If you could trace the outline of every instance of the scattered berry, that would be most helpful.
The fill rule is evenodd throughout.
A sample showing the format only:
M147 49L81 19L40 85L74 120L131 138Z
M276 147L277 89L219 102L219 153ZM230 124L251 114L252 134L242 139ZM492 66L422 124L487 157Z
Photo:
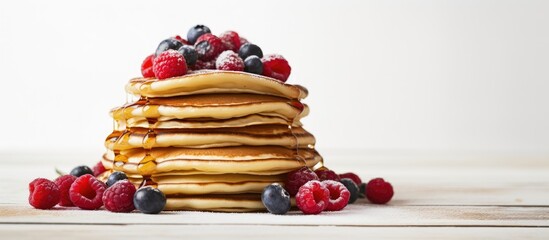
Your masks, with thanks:
M217 57L216 64L216 69L221 70L241 71L244 70L244 63L242 59L235 53L231 50L227 50L223 52Z
M72 175L76 177L78 177L82 176L86 174L90 174L93 175L93 171L87 166L83 165L75 167L71 170L70 175Z
M102 200L102 196L106 188L105 184L89 174L86 174L76 179L71 186L69 192L70 199L74 205L82 209L90 210L94 210L100 208L103 204Z
M216 69L215 66L216 61L214 60L207 61L197 60L196 64L193 66L192 67L193 70L213 69Z
M383 178L377 178L370 180L366 186L366 196L369 201L376 204L384 204L390 201L394 193L393 190L392 186L389 182L385 182Z
M261 60L258 56L253 55L248 57L244 60L244 71L247 72L257 74L262 74L263 70L263 64Z
M125 173L123 172L116 171L116 172L111 173L107 180L106 184L108 187L112 186L117 182L121 180L124 180L128 179Z
M329 191L330 197L327 205L326 208L327 211L339 211L343 209L349 202L350 196L351 194L347 188L342 183L331 180L326 180L322 182L326 187Z
M58 186L53 182L47 179L42 178L38 178L34 180L29 184L29 204L35 208L40 209L49 209L53 207L59 203L60 197L60 192Z
M155 56L153 53L145 58L141 66L141 72L144 78L154 78L155 76L153 70L153 60Z
M134 196L133 201L135 208L144 213L149 214L156 214L162 211L166 204L166 198L163 192L155 188L148 186L141 188L137 190Z
M289 64L286 59L285 59L280 55L268 55L263 58L262 57L263 67L263 71L262 75L274 78L284 82L287 80L291 73L291 68Z
M300 187L306 183L312 180L319 180L318 176L312 171L307 167L303 167L301 168L293 171L287 174L285 185L286 190L289 192L290 196L295 196L297 193Z
M92 172L93 170L93 175L97 177L98 176L107 170L105 168L101 161L100 161L93 167Z
M198 58L198 54L193 46L189 45L183 45L182 47L178 49L178 52L182 54L184 56L187 66L193 66L196 62Z
M296 195L296 205L303 213L308 214L317 214L325 210L329 203L330 199L330 192L326 186L320 182L316 180L312 180L300 187L298 192Z
M182 36L177 35L174 37L172 38L180 42L184 45L190 45L190 43L186 40L181 37Z
M201 35L197 40L194 46L198 54L200 60L204 60L205 61L215 59L225 48L221 40L216 36L210 33L206 33L206 34Z
M350 204L354 203L358 199L359 193L359 189L358 187L352 179L348 178L342 178L340 181L346 188L350 193L350 198L349 196L348 203Z
M319 168L321 169L317 169L315 172L321 181L327 180L340 181L340 177L333 171L326 168Z
M340 179L347 178L351 179L357 186L361 184L362 182L361 178L357 175L353 173L349 172L347 173L339 174Z
M172 50L177 50L183 45L182 42L179 41L173 38L169 38L160 42L155 52L155 56L159 56L161 53L171 49Z
M161 53L153 61L153 71L157 79L163 79L185 75L187 71L187 66L184 58L182 54L177 51L171 49Z
M207 26L201 25L197 25L189 29L189 30L187 34L187 41L192 45L194 45L199 37L204 34L209 33L211 33L211 31Z
M60 195L59 205L68 207L70 206L74 206L74 205L70 199L70 193L69 195L71 185L77 178L77 177L70 175L64 175L59 177L54 181L57 186L58 186Z
M365 184L364 182L360 184L359 187L359 198L365 198L366 196L365 197L366 187L366 182Z
M245 59L250 56L257 56L260 58L264 57L263 56L263 53L260 47L254 44L248 43L244 43L240 48L238 52L240 57L243 59Z
M241 44L240 38L238 34L239 33L237 33L233 31L227 31L223 33L219 36L219 37L225 46L226 51L227 50L231 50L234 52L238 52L240 48Z
M269 212L273 214L284 214L288 212L291 207L290 195L281 185L277 183L273 183L264 188L261 196L262 202Z
M134 195L136 191L135 187L132 183L127 180L116 182L116 183L110 187L106 189L103 195L102 200L106 209L112 212L132 212L135 208L133 202Z

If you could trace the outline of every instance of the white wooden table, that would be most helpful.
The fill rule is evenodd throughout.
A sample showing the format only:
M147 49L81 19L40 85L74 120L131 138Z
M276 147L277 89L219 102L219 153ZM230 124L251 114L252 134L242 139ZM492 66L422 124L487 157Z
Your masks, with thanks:
M451 156L427 156L423 155L352 152L341 152L323 152L327 166L339 172L354 171L366 179L380 176L391 182L395 189L395 196L389 205L373 205L362 199L340 212L326 213L314 216L303 215L296 211L283 216L259 213L165 212L159 215L147 215L138 213L118 214L104 210L88 211L73 209L35 210L27 204L28 193L27 184L36 177L55 178L54 166L67 170L81 163L92 165L100 153L44 153L28 154L4 152L0 154L2 165L0 169L0 239L121 239L125 237L145 239L305 239L383 239L549 239L549 158L531 157Z

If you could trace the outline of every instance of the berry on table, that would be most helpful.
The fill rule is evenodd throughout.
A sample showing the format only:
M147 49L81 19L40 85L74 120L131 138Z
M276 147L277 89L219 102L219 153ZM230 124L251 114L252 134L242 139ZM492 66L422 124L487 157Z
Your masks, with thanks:
M263 64L261 60L258 56L253 55L248 57L244 60L244 71L247 72L261 75L263 71Z
M248 43L244 43L240 48L238 52L239 56L243 59L245 59L250 56L257 56L260 58L264 57L263 56L263 53L260 47L254 44Z
M178 49L179 54L180 53L184 56L187 66L193 66L196 62L198 58L198 54L194 47L195 46L187 45L183 45L182 47Z
M187 31L187 41L192 45L194 45L199 37L204 34L209 33L211 33L211 31L207 26L203 25L196 25Z
M93 170L87 166L83 165L75 167L71 170L70 175L72 175L76 177L78 177L82 176L86 174L90 174L93 175Z
M183 44L182 42L173 38L169 38L160 42L155 52L155 56L159 56L161 53L171 49L172 50L178 50Z
M268 55L262 58L263 66L263 71L262 75L274 78L284 82L288 79L291 73L291 68L287 60L280 55Z
M376 178L371 180L370 180L366 186L366 196L369 201L376 204L384 204L390 201L394 194L392 185L388 182L385 182L383 178Z
M187 71L187 67L184 56L180 53L178 51L170 49L162 53L156 57L153 61L153 71L157 79L163 79L180 76L184 75Z
M60 197L60 192L58 186L53 182L47 179L42 178L38 178L29 183L29 195L28 200L30 205L38 209L49 209L53 207L59 203Z
M339 174L339 176L342 180L344 178L348 178L352 180L357 186L361 184L362 182L361 178L357 175L351 172L349 172L347 173Z
M365 197L366 187L366 182L365 184L364 182L360 184L359 187L359 198L365 198L366 196Z
M321 168L316 170L315 171L315 172L321 181L327 180L340 181L340 177L333 171L326 168Z
M278 183L273 183L264 188L261 197L263 204L270 213L279 215L287 213L291 207L291 202L289 193Z
M222 52L225 48L221 40L216 36L210 33L206 33L206 34L201 35L197 40L194 46L198 54L200 60L206 61L214 59Z
M328 211L339 211L346 207L349 202L349 201L351 194L347 188L342 183L331 180L326 180L322 182L326 187L329 190L330 196L326 209Z
M312 170L307 167L303 167L301 168L293 171L287 174L285 185L286 190L289 192L290 196L295 196L297 193L300 187L306 183L312 180L319 180L318 176Z
M231 50L227 50L223 52L217 57L216 64L216 69L221 70L241 71L244 70L244 63L242 59L235 53Z
M93 175L97 177L98 176L107 170L105 168L101 161L100 161L95 165L94 165L92 169L93 173Z
M70 200L72 201L74 205L82 209L90 210L94 210L100 208L103 204L102 200L102 196L106 188L105 184L89 174L87 174L77 178L72 184L69 191Z
M117 182L119 181L128 179L128 178L124 172L121 172L118 171L111 173L107 180L106 185L109 187L113 185Z
M64 175L59 177L54 181L57 186L58 186L60 195L59 205L61 206L65 206L69 207L70 206L74 206L74 205L70 199L70 196L69 191L72 184L77 178L77 177L70 175Z
M132 212L135 208L133 202L134 195L136 191L135 187L132 183L127 180L117 182L113 185L106 189L103 195L102 200L106 209L112 212Z
M316 180L312 180L300 187L298 192L296 195L296 205L303 213L308 214L317 214L325 210L329 203L330 199L330 191L325 185L320 182Z
M143 77L148 78L154 78L155 76L153 70L153 60L155 56L156 55L152 54L148 56L147 56L142 63L141 68L141 72Z
M141 188L137 190L134 196L133 201L135 208L143 213L148 214L156 214L162 211L166 204L166 198L163 192L158 189L154 188L150 186L146 186Z
M237 33L233 31L227 31L223 33L219 36L219 37L225 46L226 51L227 50L231 50L234 52L238 52L240 48L241 44L240 38L238 34L239 33Z
M347 189L350 193L350 198L349 196L348 203L350 204L355 203L359 196L359 189L358 187L352 179L348 178L342 178L340 181Z

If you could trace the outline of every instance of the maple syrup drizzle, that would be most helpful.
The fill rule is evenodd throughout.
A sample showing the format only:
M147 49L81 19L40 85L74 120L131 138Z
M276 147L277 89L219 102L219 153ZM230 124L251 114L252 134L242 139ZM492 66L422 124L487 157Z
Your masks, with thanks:
M155 116L158 116L158 106L154 105L150 105L147 97L146 102L143 108L143 113L148 123L148 131L144 136L142 142L143 149L146 149L146 154L140 161L137 168L138 173L142 176L143 180L140 186L144 186L157 185L151 178L152 174L155 172L157 164L155 157L151 155L151 150L156 143L156 131L155 133L156 124L158 120Z
M299 140L298 136L294 133L293 129L293 125L296 118L297 119L304 109L304 105L299 102L300 101L294 100L290 102L290 106L291 105L298 110L299 110L294 117L288 120L288 128L290 132L293 136L295 140L295 146L293 146L294 156L295 159L301 162L303 166L307 166L307 164L306 159L302 157L299 153L300 143L299 145Z

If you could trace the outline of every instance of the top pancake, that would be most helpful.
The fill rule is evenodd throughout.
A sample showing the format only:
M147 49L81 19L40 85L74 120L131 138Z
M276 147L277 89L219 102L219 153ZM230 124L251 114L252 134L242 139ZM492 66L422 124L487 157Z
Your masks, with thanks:
M250 93L270 95L294 99L304 99L308 94L307 89L299 85L290 85L268 77L242 72L228 71L213 70L209 71L196 71L180 77L171 78L163 80L139 78L132 79L126 86L126 91L131 94L149 97L165 97L189 95L200 94L223 93Z

